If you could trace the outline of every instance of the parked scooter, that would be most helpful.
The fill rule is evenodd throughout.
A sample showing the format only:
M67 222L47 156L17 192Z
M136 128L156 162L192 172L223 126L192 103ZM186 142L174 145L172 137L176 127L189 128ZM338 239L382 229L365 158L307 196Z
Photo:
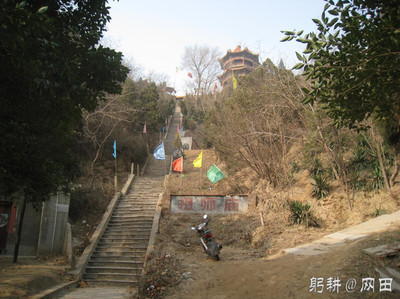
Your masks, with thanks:
M200 236L200 240L203 248L205 252L206 253L212 257L213 257L218 261L220 260L219 255L222 245L218 245L215 241L213 236L211 232L208 228L207 225L210 220L210 218L206 215L203 216L204 222L199 225L197 229L195 226L190 227L192 230L197 232Z

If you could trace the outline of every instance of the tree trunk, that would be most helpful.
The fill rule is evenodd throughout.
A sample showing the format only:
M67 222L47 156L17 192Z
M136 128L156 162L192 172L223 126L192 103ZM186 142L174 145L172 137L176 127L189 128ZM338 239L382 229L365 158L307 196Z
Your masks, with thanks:
M27 199L24 197L22 204L20 215L18 223L18 227L15 244L14 250L14 254L13 263L17 263L19 248L21 237L22 228L24 217L26 206Z
M338 140L338 135L336 130L334 131L335 139L336 144L338 149L336 155L334 152L328 145L325 141L321 128L318 126L317 128L323 145L325 150L332 160L332 169L336 178L341 186L344 190L346 194L346 198L349 205L350 211L352 211L352 206L350 198L349 189L346 170L344 167L344 163L342 157L342 153L341 140ZM335 166L339 167L337 172Z
M393 188L395 180L399 172L399 165L397 160L397 156L395 156L395 160L394 162L395 168L391 176L390 181L390 187Z
M385 187L387 191L387 192L391 193L391 189L389 183L384 165L381 149L381 144L376 137L374 127L373 129L373 125L371 128L371 132L372 138L374 141L376 145L377 153L378 158L380 167L381 169Z

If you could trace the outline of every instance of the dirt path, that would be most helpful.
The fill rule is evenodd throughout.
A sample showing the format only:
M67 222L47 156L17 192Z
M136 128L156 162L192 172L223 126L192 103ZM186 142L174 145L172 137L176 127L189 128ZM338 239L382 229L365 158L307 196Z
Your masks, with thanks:
M201 251L200 247L189 255L185 256L182 261L186 271L181 284L166 298L314 298L320 294L316 292L310 292L311 277L324 278L325 287L322 291L323 297L340 298L363 298L367 297L384 298L395 298L399 295L379 292L379 286L375 285L375 292L360 292L362 278L374 277L377 282L379 277L373 268L382 261L372 261L366 256L361 253L361 249L375 239L371 238L362 242L354 242L342 246L322 255L314 256L304 256L286 255L270 260L251 257L247 256L247 252L241 252L233 248L224 248L221 257L221 261L217 262L206 257ZM340 294L326 290L326 280L330 277L339 278L342 286L338 289ZM346 290L346 282L352 278L356 279L357 283L355 290ZM321 287L316 290L321 291Z
M257 298L263 297L276 298L290 297L307 298L310 277L328 275L330 273L322 273L317 269L321 263L329 263L333 273L336 273L335 265L337 261L330 259L326 256L315 258L307 258L296 256L287 256L271 260L266 260L247 257L236 252L231 248L224 248L220 262L216 262L207 258L202 254L196 254L184 259L183 264L186 265L186 270L192 273L189 278L183 280L183 283L177 288L176 292L166 298L184 298L186 297L205 298L211 297L216 298L244 298L248 297Z

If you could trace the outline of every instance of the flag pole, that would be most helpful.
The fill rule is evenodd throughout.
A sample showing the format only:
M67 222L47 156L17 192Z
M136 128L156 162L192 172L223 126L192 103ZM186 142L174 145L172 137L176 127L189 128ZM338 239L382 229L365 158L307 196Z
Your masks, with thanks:
M199 189L201 192L202 188L202 172L203 164L201 168L200 166L200 181L199 179L200 183ZM203 160L203 157L202 158Z
M182 179L183 171L183 156L181 157L182 159L181 158L182 163L181 167L180 182L180 194L182 191L182 187L183 177Z
M113 156L115 160L115 169L114 184L115 192L119 191L118 190L118 186L117 169L117 151L116 146L117 148L116 141L117 140L114 140L113 149Z
M118 190L118 185L117 170L117 158L115 158L115 173L114 182L115 192L119 191Z
M166 160L167 160L166 156L165 155L164 164L164 177L167 173ZM164 146L164 150L165 152L165 148Z

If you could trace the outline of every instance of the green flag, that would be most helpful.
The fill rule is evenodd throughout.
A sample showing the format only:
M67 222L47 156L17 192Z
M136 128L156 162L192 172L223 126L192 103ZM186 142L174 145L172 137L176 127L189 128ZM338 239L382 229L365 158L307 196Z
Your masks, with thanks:
M214 163L207 172L207 176L210 181L214 184L218 182L220 180L226 177L226 176Z

